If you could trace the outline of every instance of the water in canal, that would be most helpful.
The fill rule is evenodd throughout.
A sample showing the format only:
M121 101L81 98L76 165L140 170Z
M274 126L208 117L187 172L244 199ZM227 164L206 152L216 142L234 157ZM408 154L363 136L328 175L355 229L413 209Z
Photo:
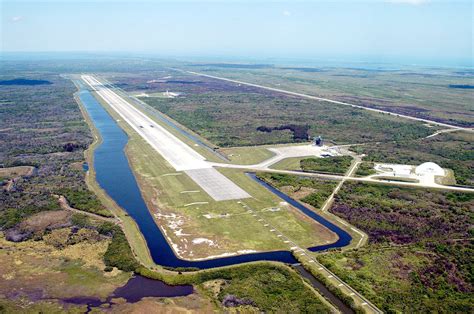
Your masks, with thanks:
M94 166L96 174L96 179L99 184L115 202L127 212L136 222L145 239L153 259L159 265L170 267L194 267L204 269L253 261L267 260L288 263L297 263L290 251L280 251L256 253L198 261L188 261L180 259L176 256L154 220L143 199L139 188L128 162L124 149L128 140L126 133L120 128L116 122L100 104L88 90L80 90L79 96L91 119L101 136L103 141L94 151ZM308 248L312 251L319 251L331 248L343 247L351 242L351 236L346 232L291 198L260 180L253 174L247 174L273 193L300 210L306 215L322 224L339 236L339 240L335 243Z

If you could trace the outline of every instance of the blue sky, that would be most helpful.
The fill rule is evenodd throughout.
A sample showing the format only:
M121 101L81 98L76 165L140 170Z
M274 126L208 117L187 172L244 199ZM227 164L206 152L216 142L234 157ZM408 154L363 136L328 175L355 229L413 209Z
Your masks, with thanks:
M67 51L140 52L167 55L202 55L274 57L341 58L372 57L378 59L391 58L447 60L472 60L473 46L473 9L471 1L399 0L333 1L190 1L83 1L46 1L1 0L1 51Z

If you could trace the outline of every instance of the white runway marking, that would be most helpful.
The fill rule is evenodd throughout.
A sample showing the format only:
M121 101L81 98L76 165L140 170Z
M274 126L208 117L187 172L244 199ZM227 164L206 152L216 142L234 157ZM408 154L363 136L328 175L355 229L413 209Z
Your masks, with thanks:
M216 201L220 201L236 199L249 198L250 196L249 194L239 187L229 179L213 168L207 168L205 169L198 169L186 170L185 173L189 176L202 188Z

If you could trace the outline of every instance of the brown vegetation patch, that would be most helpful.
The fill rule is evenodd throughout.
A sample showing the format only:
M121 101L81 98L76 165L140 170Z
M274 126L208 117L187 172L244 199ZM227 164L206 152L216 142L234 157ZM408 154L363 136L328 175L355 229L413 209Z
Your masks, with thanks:
M33 172L35 168L31 166L15 166L17 167L0 168L0 177L7 178L15 177L20 176L27 176L32 175Z
M103 271L105 267L102 258L110 241L105 239L95 243L85 242L68 246L61 250L49 245L44 241L28 241L17 243L10 242L0 235L0 266L0 295L4 295L9 300L15 302L21 297L26 298L31 302L36 302L46 298L51 299L58 299L83 296L104 297L113 292L116 288L125 284L130 275L120 272L113 277L106 277L107 273Z
M135 303L114 304L111 309L115 313L130 313L135 314L148 313L152 314L153 313L159 314L166 313L212 313L216 311L216 307L206 298L195 293L185 297L165 298L145 298Z
M19 227L21 230L25 230L30 231L34 233L44 232L46 230L51 230L60 228L65 226L69 226L70 224L71 213L65 210L59 210L57 211L47 211L38 213L31 216L27 218L27 219L20 223Z
M292 193L289 195L293 198L298 199L302 199L316 191L315 189L301 186Z

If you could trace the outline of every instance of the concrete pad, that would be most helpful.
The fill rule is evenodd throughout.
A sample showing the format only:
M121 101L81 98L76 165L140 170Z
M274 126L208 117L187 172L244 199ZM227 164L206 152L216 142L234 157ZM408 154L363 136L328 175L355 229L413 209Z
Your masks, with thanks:
M186 170L185 173L191 177L194 181L216 201L219 201L248 198L251 197L250 195L225 176L213 168L205 168L203 169L198 169Z
M318 157L325 153L329 153L330 147L325 146L319 147L321 146L309 145L293 145L291 146L275 147L269 148L269 150L280 156L285 158L298 157L307 157L314 156ZM332 154L336 154L335 153L331 151Z

